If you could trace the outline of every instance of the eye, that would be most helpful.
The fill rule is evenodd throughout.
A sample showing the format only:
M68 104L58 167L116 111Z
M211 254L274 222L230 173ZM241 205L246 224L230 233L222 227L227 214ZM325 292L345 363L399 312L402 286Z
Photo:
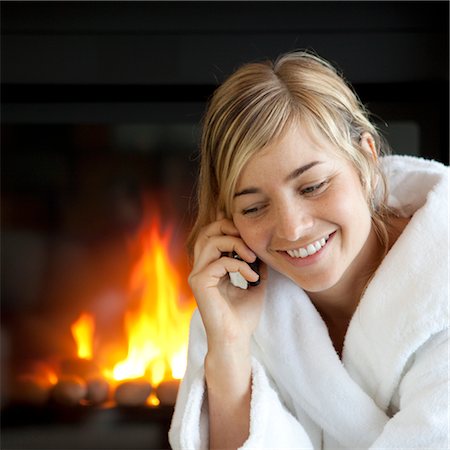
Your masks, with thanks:
M321 193L325 188L328 183L328 180L325 180L319 183L299 190L300 194L309 196Z
M248 208L243 210L242 213L244 215L249 215L256 214L258 211L259 210L258 207L251 207L253 208Z
M258 206L254 206L247 208L243 209L242 212L243 215L247 215L249 216L256 215L262 211L265 207L265 205L256 205Z

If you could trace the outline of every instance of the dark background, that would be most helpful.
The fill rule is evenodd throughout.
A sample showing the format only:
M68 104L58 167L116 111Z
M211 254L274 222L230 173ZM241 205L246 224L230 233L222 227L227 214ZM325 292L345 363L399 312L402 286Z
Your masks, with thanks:
M390 142L394 152L432 158L448 164L448 131L449 3L445 1L357 2L89 2L1 2L1 221L2 375L21 358L44 357L67 349L69 337L64 332L80 311L98 303L117 304L123 294L130 263L125 242L135 231L143 216L142 193L150 194L165 221L175 221L175 246L180 249L192 219L191 200L197 166L196 156L200 122L206 102L216 86L243 62L275 57L290 49L310 49L337 65L375 116L375 121ZM23 432L4 434L10 448L123 448L115 428L105 424L75 438L71 428L54 436L47 430L34 436ZM129 448L148 448L152 438L157 449L157 437L123 428ZM7 399L7 390L2 392L2 405Z

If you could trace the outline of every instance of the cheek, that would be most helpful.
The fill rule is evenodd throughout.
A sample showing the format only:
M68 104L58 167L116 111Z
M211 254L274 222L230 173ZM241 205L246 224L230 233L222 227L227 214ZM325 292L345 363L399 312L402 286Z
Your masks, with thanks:
M239 232L241 237L243 240L251 250L257 253L260 253L260 248L258 247L263 247L263 234L260 227L254 223L250 223L242 217L233 217L234 223Z
M361 188L359 184L355 183L335 190L332 195L329 196L326 201L322 203L322 211L327 217L329 221L333 222L343 228L356 227L364 229L366 224L370 224L371 220L369 209Z
M341 198L337 199L335 211L341 219L342 226L350 230L352 239L359 235L366 236L370 230L371 224L371 216L370 211L360 186L355 184L353 188L341 193Z

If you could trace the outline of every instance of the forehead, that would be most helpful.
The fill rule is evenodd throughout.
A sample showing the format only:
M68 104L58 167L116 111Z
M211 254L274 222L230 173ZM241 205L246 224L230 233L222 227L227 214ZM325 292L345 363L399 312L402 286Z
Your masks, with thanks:
M335 163L343 160L337 156L337 149L335 149L328 139L327 139L318 132L314 132L307 128L299 125L291 126L279 139L272 142L251 157L241 171L237 181L236 191L249 183L254 184L258 181L263 181L264 177L273 175L282 176L303 165L316 161L323 163Z

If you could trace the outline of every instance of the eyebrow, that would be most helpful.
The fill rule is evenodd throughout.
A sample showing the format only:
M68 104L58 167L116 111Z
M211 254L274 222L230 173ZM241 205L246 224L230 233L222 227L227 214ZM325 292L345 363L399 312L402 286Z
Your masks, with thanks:
M322 164L321 163L320 161L313 161L292 171L283 181L288 182L293 180L298 177L305 172L318 164Z
M313 161L294 170L285 177L284 182L286 183L295 179L301 175L305 172L318 164L323 163L320 161ZM262 191L258 188L254 187L250 187L237 192L234 194L234 198L244 195L251 194L259 193Z

